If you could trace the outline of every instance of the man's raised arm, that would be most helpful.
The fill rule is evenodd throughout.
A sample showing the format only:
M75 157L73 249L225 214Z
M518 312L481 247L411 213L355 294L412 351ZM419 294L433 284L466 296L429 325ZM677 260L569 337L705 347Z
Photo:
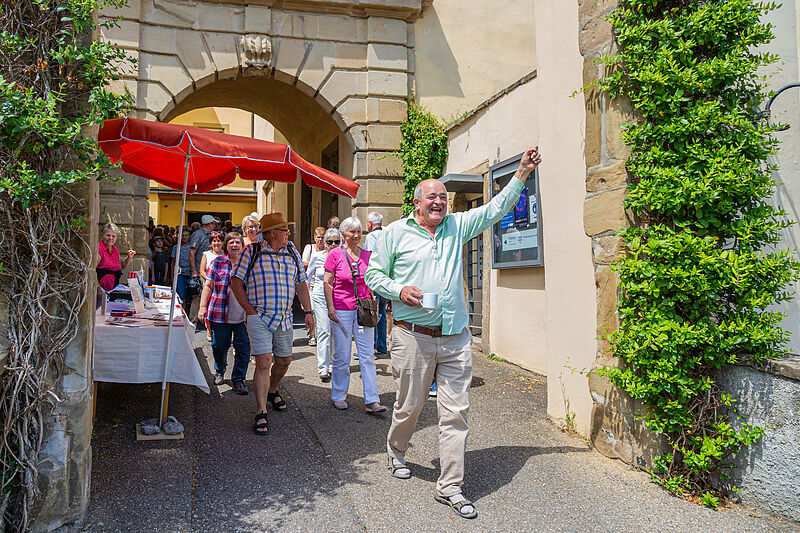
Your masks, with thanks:
M486 204L463 213L461 217L463 230L463 242L470 240L496 222L504 215L509 212L519 198L529 174L541 163L541 157L536 147L531 147L523 153L518 168L510 182L492 200Z

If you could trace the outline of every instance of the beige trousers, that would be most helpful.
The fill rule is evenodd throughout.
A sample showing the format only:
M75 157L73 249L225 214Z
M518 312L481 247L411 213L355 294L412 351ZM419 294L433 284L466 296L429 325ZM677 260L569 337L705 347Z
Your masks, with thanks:
M464 475L464 458L468 433L467 416L472 369L471 336L467 328L460 334L435 338L421 333L414 333L400 327L393 327L392 332L391 358L393 375L397 388L397 395L387 442L387 450L390 457L403 459L419 416L427 401L431 382L436 378L438 394L439 442L441 473L436 486L436 492L441 496L447 497L460 493Z

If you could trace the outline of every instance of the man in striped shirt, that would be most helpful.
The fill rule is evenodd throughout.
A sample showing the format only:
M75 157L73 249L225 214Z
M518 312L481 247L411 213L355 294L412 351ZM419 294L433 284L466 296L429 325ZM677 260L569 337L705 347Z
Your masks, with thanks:
M265 435L268 431L266 405L269 401L275 410L284 412L287 408L286 403L278 392L278 385L286 373L291 361L293 340L292 321L292 303L296 293L305 312L305 325L309 334L314 328L314 320L306 278L299 253L289 240L290 226L281 213L270 213L260 219L264 241L248 245L231 275L231 290L247 315L247 329L253 355L256 361L253 382L258 411L253 428L256 434ZM263 246L253 262L254 249L257 245Z

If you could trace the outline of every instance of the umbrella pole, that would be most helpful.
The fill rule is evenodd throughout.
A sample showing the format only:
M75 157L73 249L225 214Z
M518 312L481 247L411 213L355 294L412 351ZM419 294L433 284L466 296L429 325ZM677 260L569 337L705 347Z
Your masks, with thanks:
M182 196L182 200L176 246L177 246L174 271L173 273L171 303L170 305L168 331L164 357L164 368L162 382L161 404L159 414L159 426L160 428L166 420L167 416L168 386L167 380L170 366L173 324L178 276L179 265L180 261L180 251L185 211L190 156L188 153L185 157L185 169Z

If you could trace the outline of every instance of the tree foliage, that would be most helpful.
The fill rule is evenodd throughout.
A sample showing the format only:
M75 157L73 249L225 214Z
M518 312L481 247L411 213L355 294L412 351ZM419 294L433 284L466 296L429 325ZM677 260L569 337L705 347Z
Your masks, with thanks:
M39 496L39 454L51 420L52 405L64 399L57 387L65 370L64 353L79 331L79 313L86 300L89 283L90 248L84 238L83 215L89 207L75 191L78 184L103 176L108 160L88 134L90 126L121 114L132 99L113 92L109 83L120 77L120 69L127 63L124 53L105 42L94 40L96 12L105 7L120 7L124 0L8 0L0 3L0 218L4 230L0 234L0 300L8 359L0 378L0 501L1 531L28 531ZM99 24L106 27L116 23L111 20Z
M27 207L47 200L53 191L98 176L109 161L98 149L94 140L85 134L87 127L120 114L131 101L128 95L115 94L108 84L119 76L119 67L127 61L123 51L106 42L92 40L95 11L106 6L121 6L125 0L64 0L56 3L43 0L17 0L0 4L2 23L0 30L0 161L2 165L0 191ZM117 21L107 19L101 26L113 26Z
M412 99L408 101L407 115L408 119L401 127L402 139L398 155L401 159L405 178L403 204L402 209L404 214L409 214L413 209L413 193L418 183L426 179L435 179L441 177L448 155L448 149L447 145L448 137L443 124L432 114Z
M604 59L609 73L600 85L609 97L629 98L642 120L624 127L623 137L633 151L626 165L632 179L625 204L643 223L622 232L630 254L616 265L622 295L618 304L619 330L608 337L624 366L602 370L613 382L646 405L645 422L650 429L665 436L673 452L656 460L652 478L675 493L704 493L703 502L715 501L709 491L713 472L725 476L726 459L759 439L765 430L748 424L736 412L732 398L720 391L715 380L720 370L746 355L758 362L783 355L788 334L781 328L782 315L771 306L791 299L790 289L800 266L789 251L776 249L781 229L789 225L784 212L769 203L775 187L768 157L776 152L775 128L757 111L766 89L758 70L778 59L758 48L774 38L769 24L761 23L761 16L777 6L753 0L621 0L610 18L620 50L619 56Z

